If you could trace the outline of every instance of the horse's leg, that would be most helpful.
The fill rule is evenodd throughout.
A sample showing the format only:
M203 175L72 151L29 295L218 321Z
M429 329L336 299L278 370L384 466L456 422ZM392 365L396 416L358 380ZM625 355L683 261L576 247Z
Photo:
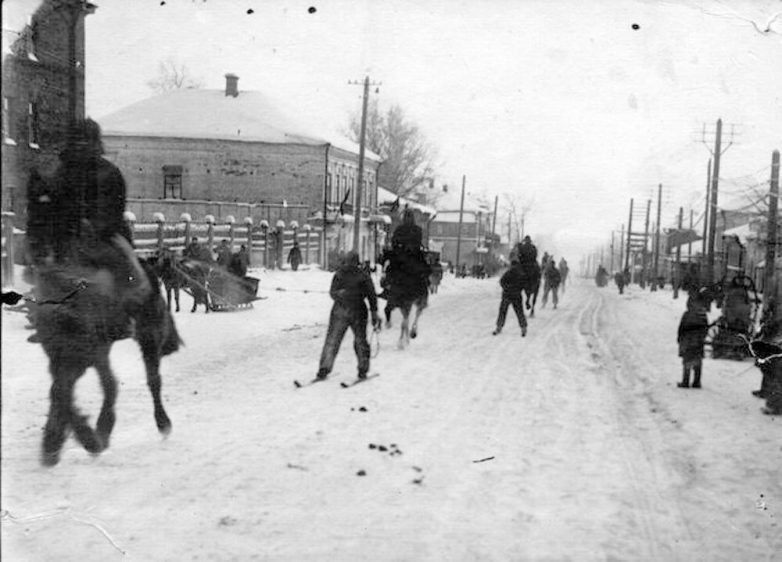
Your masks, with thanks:
M172 290L174 295L175 303L175 311L178 312L180 311L180 287L177 285L173 285ZM170 311L170 306L169 309Z
M152 395L154 408L154 417L158 430L166 436L171 430L171 422L164 409L161 398L162 380L159 371L161 352L161 347L164 337L162 329L153 325L142 325L138 331L138 340L142 353L145 365L148 386Z
M418 320L423 310L423 305L416 303L415 308L416 309L413 324L410 331L410 337L414 339L417 337L417 326Z
M104 399L99 417L96 426L96 433L103 449L108 448L111 434L116 420L114 409L117 395L117 383L110 366L109 359L109 347L104 353L100 354L96 361L96 367L100 380L104 395Z
M394 308L388 301L384 309L384 312L386 320L386 327L389 328L392 326L391 321L391 314Z
M400 336L398 344L398 349L403 349L409 342L409 317L411 309L411 304L405 303L399 307L403 317L401 325Z

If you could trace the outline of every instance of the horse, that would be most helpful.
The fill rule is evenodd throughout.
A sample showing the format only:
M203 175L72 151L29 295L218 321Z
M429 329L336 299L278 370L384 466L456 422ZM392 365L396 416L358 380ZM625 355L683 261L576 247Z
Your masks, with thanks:
M159 369L161 358L178 350L181 342L172 317L168 312L150 264L141 262L139 267L129 263L119 276L101 266L76 264L53 266L47 265L36 269L35 298L30 301L31 319L37 331L36 335L49 359L49 369L53 378L50 393L50 406L45 427L40 461L45 467L57 464L70 426L76 438L89 453L98 454L108 447L115 420L114 407L117 395L117 383L109 362L109 353L114 342L129 337L128 327L130 316L135 320L135 338L142 352L148 384L153 401L155 423L160 433L165 436L171 431L172 423L165 410L161 398L162 381ZM104 398L95 429L88 424L87 417L80 414L74 403L74 385L90 366L98 372ZM137 299L130 301L128 294L135 294Z
M385 250L379 260L381 264L389 263L386 278L387 283L386 294L387 303L385 307L386 325L390 327L390 313L395 308L399 308L403 317L398 345L398 349L404 349L410 340L417 338L417 323L422 312L428 305L428 278L430 274L430 266L423 260L418 260L412 255L401 250ZM412 326L410 326L409 318L414 305L416 310Z
M431 272L429 276L429 290L430 294L436 294L443 276L443 270L442 266L438 261L431 266Z
M520 265L522 273L523 282L522 287L523 294L526 295L525 306L528 311L530 317L534 317L535 307L541 284L541 267L534 261L530 263L524 263Z
M152 261L152 265L155 275L163 282L166 292L166 300L170 312L171 306L171 295L174 295L176 312L180 312L179 299L180 290L184 290L193 297L193 305L190 313L196 312L198 304L204 304L206 314L211 308L209 301L209 282L211 271L211 265L201 261L178 257L171 249L162 249Z

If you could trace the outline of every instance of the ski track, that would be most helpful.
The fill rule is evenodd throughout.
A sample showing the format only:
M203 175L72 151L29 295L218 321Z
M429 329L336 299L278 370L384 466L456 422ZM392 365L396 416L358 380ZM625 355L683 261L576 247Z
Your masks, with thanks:
M37 381L10 393L14 380L3 380L3 510L3 541L10 550L29 554L31 560L108 560L124 558L142 560L214 559L219 560L703 560L773 559L782 543L775 526L759 522L749 529L732 524L735 499L714 496L700 467L692 443L699 429L677 421L683 414L665 405L660 372L673 381L678 375L678 358L643 357L639 337L671 337L668 326L639 334L628 311L639 304L583 283L570 284L557 309L539 307L523 339L511 309L502 334L491 336L500 299L496 279L465 280L465 291L434 295L419 321L419 335L406 350L396 350L400 318L395 311L393 327L380 333L380 353L370 369L384 376L346 390L338 382L354 380L356 364L349 332L329 381L295 391L292 379L307 381L314 375L325 332L328 304L326 296L283 295L293 305L310 298L311 307L292 308L287 321L260 328L251 323L228 343L210 336L232 321L226 315L193 316L182 326L188 348L163 363L164 398L175 429L166 441L157 437L140 359L133 343L120 342L111 356L121 385L112 449L93 459L69 439L59 466L46 470L37 466L40 432L47 406L46 360L37 346L30 347L29 369ZM94 420L99 407L94 374L80 382L79 405ZM728 457L740 473L741 453L759 453L766 440ZM376 448L394 444L402 453L393 456ZM736 495L747 492L736 476ZM21 340L28 333L4 331Z

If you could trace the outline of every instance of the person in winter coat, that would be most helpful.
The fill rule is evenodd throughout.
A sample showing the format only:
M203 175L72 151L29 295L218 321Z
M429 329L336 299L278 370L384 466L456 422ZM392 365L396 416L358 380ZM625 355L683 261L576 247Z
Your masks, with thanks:
M552 292L552 300L554 309L556 309L558 304L558 289L561 279L560 273L556 267L555 262L552 255L547 261L546 266L543 272L544 284L544 291L542 299L542 307L545 307L548 299L549 292Z
M368 302L374 329L378 330L382 324L377 312L377 298L371 277L359 267L359 255L351 250L347 255L343 263L334 274L330 289L330 295L334 302L330 316L328 329L321 356L317 378L325 379L331 371L344 336L349 327L354 333L354 347L358 360L358 378L366 378L370 365L370 348L366 333L368 316L365 301Z
M420 253L423 243L423 233L421 228L415 224L415 220L413 211L409 209L404 210L402 222L394 231L392 238L392 248L396 250L400 250L414 254Z
M561 278L561 288L564 295L567 280L569 271L569 267L565 259L561 258L558 266Z
M520 264L525 264L535 262L537 261L537 248L532 242L530 236L525 236L522 241L517 247L517 256Z
M693 370L693 376L692 388L701 388L702 362L704 355L704 348L709 326L705 308L701 299L695 295L691 295L687 302L687 310L682 317L678 329L677 341L679 345L679 355L682 359L683 367L682 381L676 385L680 388L690 388L690 371Z
M223 239L217 251L217 262L219 266L225 269L229 269L232 257L232 252L228 240Z
M614 275L614 280L617 286L620 295L623 294L625 285L625 276L623 272L616 272Z
M207 264L212 263L213 259L211 252L206 247L202 246L197 238L193 237L188 245L183 252L183 257L192 260L199 262L203 262Z
M512 305L517 317L521 331L521 336L525 338L527 330L527 322L524 313L521 293L524 280L520 265L517 259L514 258L509 269L503 275L500 280L500 284L502 288L502 296L495 329L491 334L498 335L503 328L505 323L508 307Z
M287 262L290 264L293 271L297 271L298 267L302 260L301 253L298 242L294 240L293 246L289 252L287 259Z

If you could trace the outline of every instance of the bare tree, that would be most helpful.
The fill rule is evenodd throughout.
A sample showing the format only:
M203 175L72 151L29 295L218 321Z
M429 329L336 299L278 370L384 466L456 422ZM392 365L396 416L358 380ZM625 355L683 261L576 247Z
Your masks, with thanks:
M378 154L383 160L379 174L378 183L401 196L407 196L424 188L428 188L433 185L434 149L426 140L416 125L409 120L400 106L392 105L386 113L381 113L377 101L372 99L368 108L366 134L365 138L367 148ZM348 129L348 135L357 143L360 138L361 114L354 114L351 118Z
M504 212L510 214L511 220L511 232L509 232L509 243L519 242L523 236L524 226L527 217L534 207L534 195L529 197L522 197L517 194L506 194L504 196Z
M173 90L187 88L199 88L203 87L202 80L192 77L189 70L185 64L178 62L171 58L168 58L158 63L158 75L153 79L147 81L147 85L157 93L162 93Z

